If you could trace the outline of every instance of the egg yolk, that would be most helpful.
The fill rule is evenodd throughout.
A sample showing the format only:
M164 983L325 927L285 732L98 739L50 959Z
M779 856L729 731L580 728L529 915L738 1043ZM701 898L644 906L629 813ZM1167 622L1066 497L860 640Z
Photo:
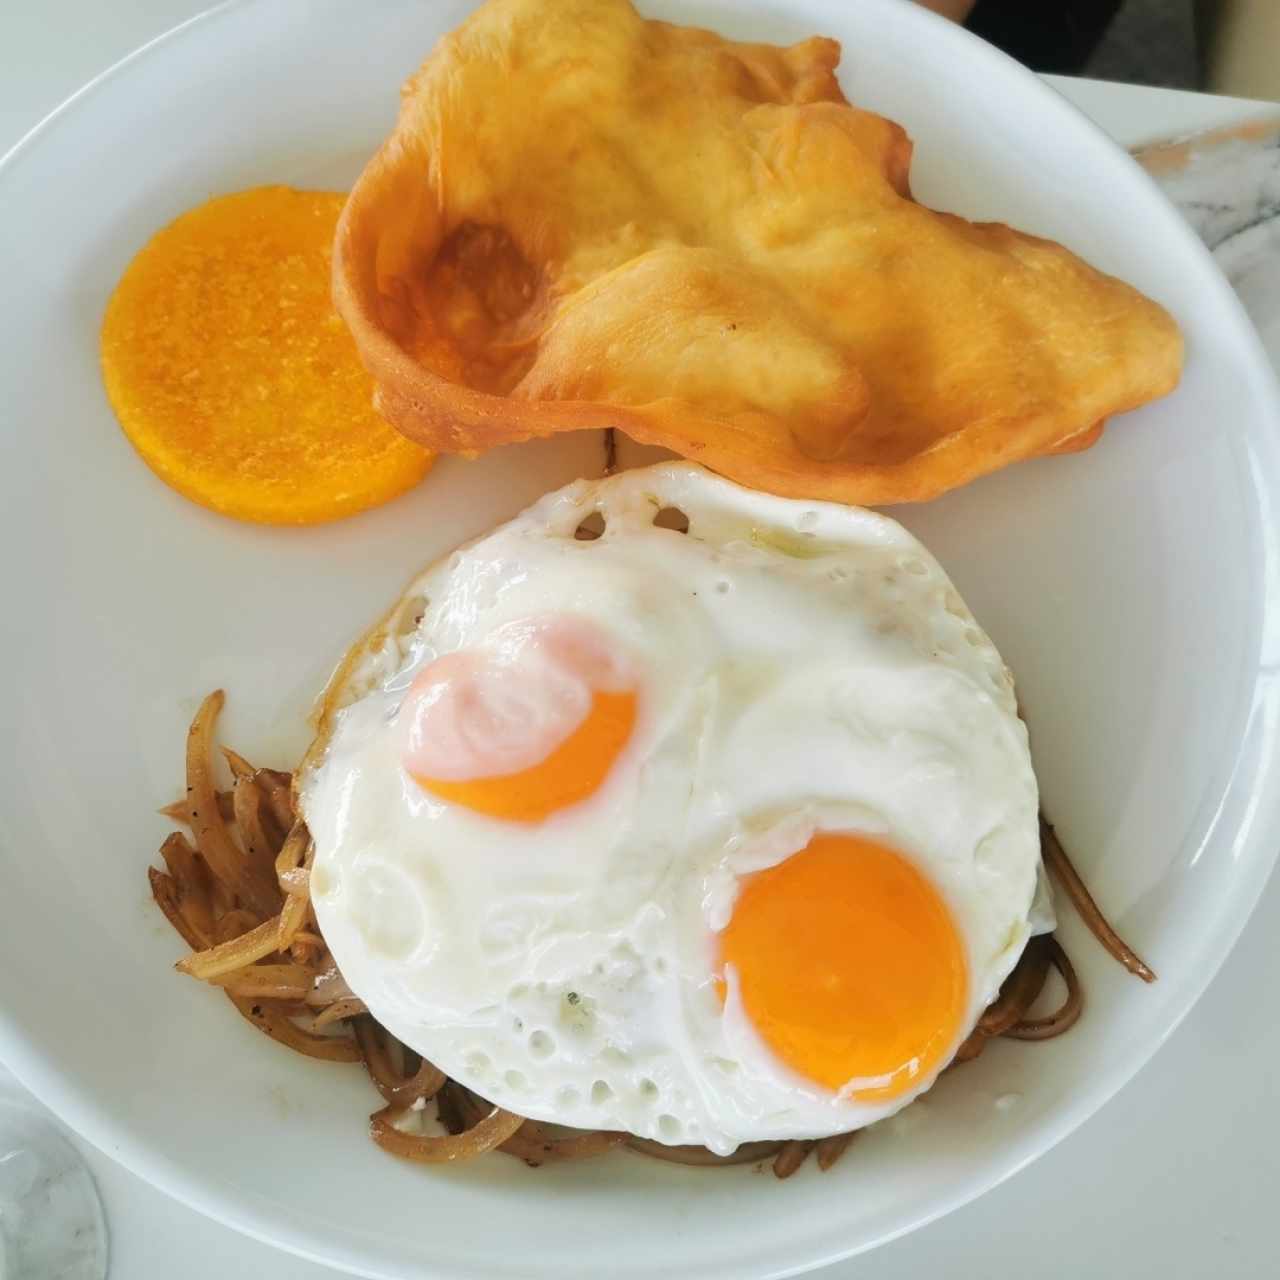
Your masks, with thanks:
M398 496L424 477L433 456L398 433L372 408L373 383L330 299L331 248L344 194L270 186L217 197L187 212L154 235L130 263L108 304L101 336L101 361L106 391L126 436L156 475L186 497L235 519L278 524L310 524L350 515Z
M492 817L515 822L536 822L586 799L602 785L631 736L636 721L637 699L627 664L613 650L608 636L582 618L546 616L517 621L497 631L478 647L445 655L425 667L412 684L403 714L407 731L402 763L418 785L436 797Z
M903 855L874 840L850 834L818 834L803 850L746 880L721 939L721 960L735 971L745 1013L771 1052L797 1073L835 1092L856 1081L851 1097L872 1102L891 1100L934 1071L958 1038L967 1005L967 971L962 941L949 911L936 889Z
M599 788L631 734L636 714L635 693L594 693L588 717L539 764L514 773L461 781L416 777L420 785L438 797L490 816L512 821L532 822L586 799Z

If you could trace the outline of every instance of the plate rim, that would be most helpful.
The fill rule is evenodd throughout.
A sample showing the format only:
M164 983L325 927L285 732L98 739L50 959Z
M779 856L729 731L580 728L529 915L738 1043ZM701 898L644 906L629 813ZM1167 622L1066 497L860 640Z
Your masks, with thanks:
M281 1229L267 1213L253 1210L243 1199L200 1181L158 1148L136 1138L74 1085L69 1073L27 1043L16 1020L0 1004L0 1059L26 1088L92 1146L152 1187L203 1215L267 1245L348 1274L379 1280L400 1280L405 1271L358 1256L334 1240L332 1250L323 1253L290 1228ZM1168 1041L1213 982L1252 917L1280 858L1280 842L1249 860L1249 881L1231 895L1226 920L1208 944L1209 960L1183 988L1172 1017L1162 1031L1129 1058L1094 1076L1102 1084L1088 1095L1060 1108L1051 1118L1009 1140L988 1170L976 1182L940 1199L933 1207L850 1246L816 1235L805 1258L753 1274L761 1280L780 1280L860 1255L940 1219L995 1188L1053 1148L1115 1099ZM1255 326L1217 261L1150 174L1080 108L1044 78L932 12L886 0L871 0L872 5L912 11L912 21L935 25L968 46L968 52L1015 74L1032 95L1073 117L1165 207L1167 231L1182 238L1184 249L1210 267L1218 304L1232 314L1236 332L1229 339L1247 360L1248 383L1266 418L1280 431L1280 382ZM66 117L131 67L212 23L258 7L258 0L221 0L142 44L92 77L34 124L0 158L0 192L27 154ZM446 1262L451 1269L437 1274L477 1278L519 1274L472 1263L463 1271ZM1257 770L1280 781L1280 748L1273 747ZM708 1280L735 1280L735 1274L720 1263L701 1273Z

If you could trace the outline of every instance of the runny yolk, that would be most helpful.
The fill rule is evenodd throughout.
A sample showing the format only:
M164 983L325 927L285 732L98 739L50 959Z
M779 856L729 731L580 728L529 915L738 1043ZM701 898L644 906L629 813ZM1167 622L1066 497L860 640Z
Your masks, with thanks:
M414 679L402 711L404 768L420 786L438 798L505 821L535 822L586 799L601 786L630 738L637 718L636 680L630 662L613 637L586 618L569 614L545 614L512 620L473 645L435 658Z
M967 971L962 941L948 909L934 886L901 854L869 838L848 834L821 834L782 863L747 878L721 939L721 960L735 971L745 1013L772 1053L799 1074L835 1092L856 1081L851 1097L878 1103L899 1096L936 1069L959 1035L967 1004Z
M614 693L595 691L587 718L557 747L539 763L517 772L457 781L435 779L414 774L417 783L436 796L495 818L532 823L585 799L599 788L631 735L636 715L636 695L631 692Z

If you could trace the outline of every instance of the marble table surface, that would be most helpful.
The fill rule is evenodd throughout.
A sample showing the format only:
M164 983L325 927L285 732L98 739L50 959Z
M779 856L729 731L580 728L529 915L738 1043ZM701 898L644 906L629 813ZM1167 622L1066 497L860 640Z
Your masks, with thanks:
M1270 942L1280 928L1280 880L1274 877L1240 943L1198 1006L1147 1068L1082 1129L1023 1173L965 1208L871 1254L821 1272L823 1280L897 1280L929 1274L979 1278L1007 1270L1025 1280L1092 1274L1171 1278L1213 1275L1219 1280L1274 1274L1274 1190L1280 1186L1280 1070L1280 1024L1273 994L1280 989L1280 949ZM1206 241L1242 298L1280 368L1280 106L1054 77L1053 85L1137 155ZM131 48L204 7L202 0L49 0L41 6L0 6L0 45L8 65L0 83L0 150L6 147L77 84ZM326 1280L336 1273L240 1236L165 1198L68 1133L85 1155L101 1192L112 1236L111 1280L212 1280L236 1273L266 1280ZM0 1280L79 1280L85 1260L69 1252L62 1260L0 1269ZM59 1197L27 1205L25 1244L60 1238ZM0 1064L0 1104L26 1095Z
M0 1089L0 1280L102 1280L107 1268L108 1248L101 1204L89 1170L67 1137L40 1112L29 1109L18 1089Z
M1272 356L1280 362L1280 110L1277 106L1274 116L1200 133L1193 138L1143 148L1138 156L1208 245L1244 303Z

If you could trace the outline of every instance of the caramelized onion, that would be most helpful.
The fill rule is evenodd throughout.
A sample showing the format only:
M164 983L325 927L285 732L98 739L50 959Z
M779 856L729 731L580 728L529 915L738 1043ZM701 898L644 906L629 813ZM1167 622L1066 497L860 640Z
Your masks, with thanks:
M279 918L274 916L252 929L183 959L176 966L180 971L198 979L209 981L266 957L278 950Z
M797 1172L806 1159L813 1145L811 1141L792 1140L785 1143L773 1161L772 1170L777 1179L785 1179Z
M392 1065L382 1029L370 1016L363 1016L354 1020L352 1027L360 1054L373 1082L389 1105L397 1110L407 1108L417 1101L433 1097L447 1080L445 1074L425 1059L421 1060L418 1070L410 1075L401 1074Z
M428 1135L407 1133L395 1127L394 1121L406 1113L389 1105L370 1117L370 1135L382 1149L401 1158L422 1163L444 1163L473 1158L497 1147L513 1135L525 1122L524 1118L514 1113L495 1108L475 1125L458 1134Z
M1022 1018L1040 994L1047 978L1051 962L1051 949L1042 935L1029 940L1018 963L1003 984L996 999L985 1011L976 1026L983 1035L991 1037L1002 1035Z
M314 860L314 844L311 840L304 821L299 818L293 825L276 859L275 872L279 885L287 894L279 919L278 948L283 951L289 948L307 920L310 905L309 888L310 871Z
M716 1167L755 1163L776 1156L785 1144L781 1141L744 1142L732 1153L723 1156L715 1154L705 1147L690 1145L670 1145L630 1135L624 1144L630 1149L646 1156L669 1162L698 1167Z
M211 883L207 867L182 833L173 831L162 843L160 853L176 886L178 907L195 937L204 941L196 944L194 950L208 945L213 937L213 924L214 918Z
M248 863L229 835L220 808L213 776L211 752L212 734L224 700L224 693L218 689L205 698L190 727L187 745L187 789L193 834L198 849L212 873L262 916L272 915L279 907L279 894L268 876L258 868Z
M304 864L310 843L309 833L304 820L298 818L291 823L284 841L275 858L274 869L278 885L282 893L289 894L298 889L307 889L308 880L298 881L296 873Z
M361 1061L359 1051L352 1039L345 1036L320 1036L309 1033L294 1024L284 1012L267 1001L227 994L229 998L246 1020L269 1037L309 1057L332 1062L353 1063Z
M1042 855L1045 863L1054 874L1079 914L1094 936L1108 952L1131 973L1149 983L1156 981L1157 975L1117 933L1105 917L1072 864L1057 837L1053 827L1042 815L1040 821Z
M254 780L261 791L280 831L287 832L293 823L295 815L292 793L293 774L263 767L254 771Z
M274 880L274 861L284 836L276 830L274 819L265 813L265 801L252 777L238 778L232 790L234 819L238 829L246 861L257 875L268 875Z
M148 867L148 874L153 898L173 927L194 951L208 946L208 939L200 934L190 921L185 917L181 908L181 896L179 888L173 877L153 867Z
M847 1149L859 1131L851 1131L819 1140L816 1145L815 1150L816 1159L820 1170L825 1172L833 1166L841 1157Z
M159 809L158 813L190 827L193 825L193 815L190 803L186 798L171 803ZM216 796L218 810L224 822L232 822L235 816L232 791L217 791Z
M314 975L311 970L297 964L253 964L213 979L213 983L232 995L284 1001L302 1001L313 986Z
M618 1146L627 1138L625 1133L607 1130L590 1130L559 1134L554 1133L550 1127L538 1121L528 1120L499 1147L503 1152L517 1157L534 1166L553 1161L590 1158L604 1154Z
M313 989L307 996L308 1003L320 1007L327 1006L334 1002L353 998L354 994L335 965L331 967L317 976Z
M322 1009L312 1020L312 1029L317 1030L329 1026L336 1022L347 1020L369 1012L363 1001L353 996L337 1000Z
M224 745L221 749L223 755L226 760L235 780L251 779L255 771L254 766L234 749Z
M983 1051L989 1038L978 1025L961 1044L953 1056L952 1060L947 1069L952 1066L970 1061L979 1056Z
M1079 1018L1083 1010L1083 992L1074 968L1062 947L1053 935L1045 935L1051 962L1062 976L1067 987L1067 995L1059 1009L1046 1017L1020 1020L1002 1034L1021 1040L1040 1040L1053 1038L1067 1031Z

